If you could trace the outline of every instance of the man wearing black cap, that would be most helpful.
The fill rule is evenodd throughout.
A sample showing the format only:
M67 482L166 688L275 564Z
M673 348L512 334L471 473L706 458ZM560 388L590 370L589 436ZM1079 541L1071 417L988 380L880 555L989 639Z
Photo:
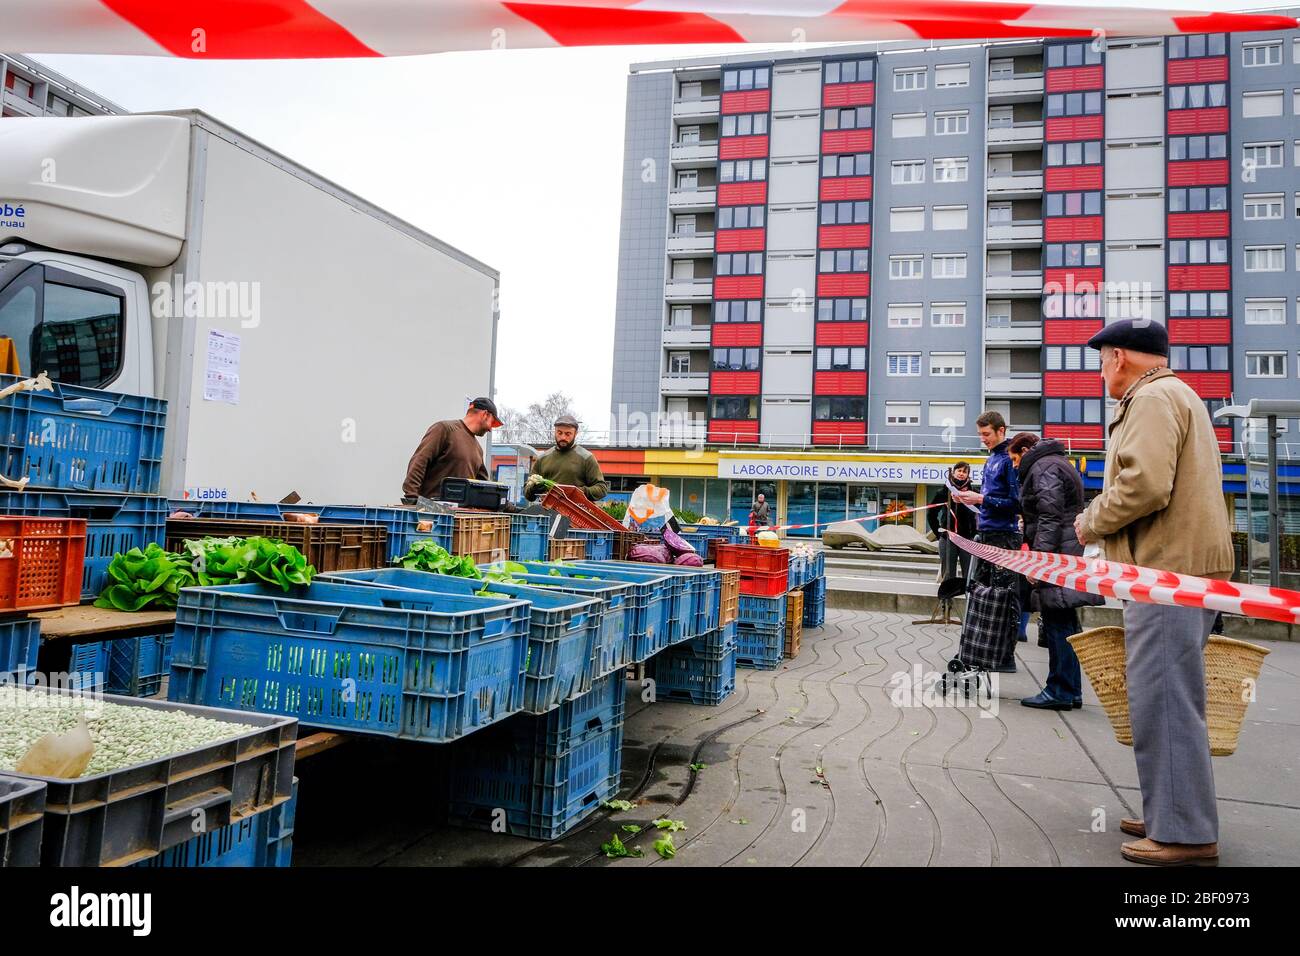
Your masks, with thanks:
M404 503L414 503L417 496L437 500L443 479L448 477L487 480L489 476L484 462L483 451L478 438L501 426L496 407L491 398L481 397L472 400L463 419L435 422L426 432L410 460L402 490Z
M555 446L537 460L525 484L524 493L526 499L533 500L543 494L548 486L541 479L546 479L553 483L580 487L592 501L606 497L609 488L599 465L592 453L575 442L579 424L574 416L566 413L558 416L554 423Z
M1119 402L1109 428L1103 491L1074 521L1080 543L1099 542L1107 560L1210 578L1229 579L1235 563L1223 494L1219 448L1206 407L1193 390L1167 367L1168 337L1163 324L1125 320L1104 327L1086 344L1101 351L1101 374L1110 396ZM1213 865L1217 862L1218 817L1205 714L1204 649L1216 616L1213 611L1129 601L1124 608L1127 683L1135 760L1143 802L1143 820L1121 820L1122 831L1139 838L1122 846L1122 855L1130 861L1159 865Z

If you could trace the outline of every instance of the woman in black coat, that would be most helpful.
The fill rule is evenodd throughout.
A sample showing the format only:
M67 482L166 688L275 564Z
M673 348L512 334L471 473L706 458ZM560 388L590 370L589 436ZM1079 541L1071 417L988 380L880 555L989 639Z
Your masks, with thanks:
M1080 556L1084 550L1074 534L1074 519L1085 506L1082 478L1059 441L1027 435L1016 436L1020 458L1017 469L1024 522L1024 540L1031 550ZM1078 660L1067 639L1080 631L1077 607L1104 604L1102 597L1054 585L1031 581L1030 606L1038 610L1049 653L1049 673L1044 691L1021 701L1025 706L1048 709L1068 709L1082 705L1082 679Z
M952 491L971 491L970 465L964 460L950 468L945 477L945 482L932 498L930 504L941 506L928 509L927 520L930 530L936 534L941 558L941 580L947 580L955 575L959 564L963 580L968 576L970 554L954 545L947 538L947 531L954 531L969 540L973 540L976 532L977 511L971 507L952 499Z

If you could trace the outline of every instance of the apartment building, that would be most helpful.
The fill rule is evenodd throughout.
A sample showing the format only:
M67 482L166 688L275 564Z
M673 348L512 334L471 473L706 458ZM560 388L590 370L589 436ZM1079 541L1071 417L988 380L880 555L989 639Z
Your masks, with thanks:
M0 53L0 117L31 117L50 116L71 117L93 115L119 114L126 111L112 102L89 91L63 76L24 56Z

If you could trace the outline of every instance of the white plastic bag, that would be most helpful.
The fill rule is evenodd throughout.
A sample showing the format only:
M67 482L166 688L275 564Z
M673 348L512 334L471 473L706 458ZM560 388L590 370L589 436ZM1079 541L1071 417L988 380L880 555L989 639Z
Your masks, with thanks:
M668 488L646 483L637 487L630 496L623 524L630 530L645 533L661 531L673 514L670 505L670 494Z

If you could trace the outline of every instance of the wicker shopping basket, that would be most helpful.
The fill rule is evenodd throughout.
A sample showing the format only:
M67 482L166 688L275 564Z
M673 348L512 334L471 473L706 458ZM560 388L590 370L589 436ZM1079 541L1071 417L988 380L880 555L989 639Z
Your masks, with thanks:
M1241 727L1249 700L1253 695L1246 692L1258 679L1267 649L1248 643L1212 635L1205 650L1206 714L1212 756L1226 756L1235 752ZM1132 746L1132 730L1130 721L1125 664L1124 628L1108 626L1091 629L1072 636L1069 640L1112 725L1117 740L1123 745Z

